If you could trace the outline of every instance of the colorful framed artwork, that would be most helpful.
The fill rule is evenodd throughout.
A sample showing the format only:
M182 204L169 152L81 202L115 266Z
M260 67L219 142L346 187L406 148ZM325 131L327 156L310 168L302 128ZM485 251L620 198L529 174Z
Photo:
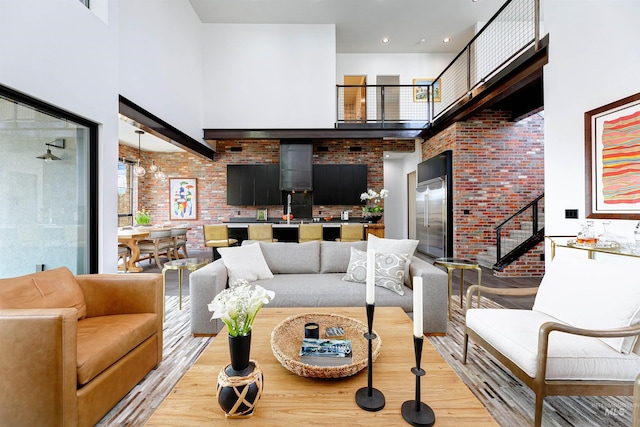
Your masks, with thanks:
M435 81L435 79L431 78L419 78L413 79L414 91L414 102L428 102L428 88L430 85L433 91L434 102L441 102L441 87L440 80Z
M170 210L170 220L197 220L197 178L169 178Z
M586 177L585 186L587 218L604 219L621 219L636 220L640 219L640 92L585 113L585 167Z
M268 216L267 215L267 209L257 209L256 218L257 221L267 221Z

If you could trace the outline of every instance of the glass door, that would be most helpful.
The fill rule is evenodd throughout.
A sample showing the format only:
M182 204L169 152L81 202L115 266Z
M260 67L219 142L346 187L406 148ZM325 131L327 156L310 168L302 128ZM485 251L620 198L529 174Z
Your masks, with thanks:
M0 188L0 253L5 254L4 262L0 263L0 278L18 276L42 270L66 266L75 274L89 273L93 265L97 264L97 257L92 257L90 236L93 222L90 218L90 207L95 201L95 189L91 189L93 178L90 172L90 141L95 128L75 122L68 117L57 116L43 111L40 105L33 107L29 104L15 99L0 92Z

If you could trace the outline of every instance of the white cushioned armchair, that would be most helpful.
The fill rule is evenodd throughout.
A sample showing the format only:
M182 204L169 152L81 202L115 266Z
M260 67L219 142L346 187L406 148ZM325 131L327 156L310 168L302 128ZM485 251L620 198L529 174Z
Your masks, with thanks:
M583 259L557 258L549 265L539 288L511 289L500 289L474 285L468 289L465 334L463 348L463 363L466 363L469 337L499 360L517 377L531 388L536 396L534 425L541 426L544 397L551 395L632 395L635 380L640 372L640 353L637 338L640 334L640 281L633 265ZM472 309L471 298L480 289L482 294L523 295L536 295L532 310L508 309Z

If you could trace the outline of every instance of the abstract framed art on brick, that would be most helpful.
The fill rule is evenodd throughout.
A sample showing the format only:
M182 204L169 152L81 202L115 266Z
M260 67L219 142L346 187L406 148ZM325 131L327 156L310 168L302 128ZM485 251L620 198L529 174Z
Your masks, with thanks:
M197 220L197 178L169 178L170 212L170 220Z
M635 220L640 219L640 92L585 113L585 172L586 214L587 218L604 219L622 219Z

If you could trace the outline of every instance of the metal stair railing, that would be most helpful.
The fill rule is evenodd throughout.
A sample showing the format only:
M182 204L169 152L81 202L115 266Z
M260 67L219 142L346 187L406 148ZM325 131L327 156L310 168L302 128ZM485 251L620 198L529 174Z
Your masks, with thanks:
M534 247L544 239L544 193L535 199L496 227L496 262L493 267L494 270L501 270Z

